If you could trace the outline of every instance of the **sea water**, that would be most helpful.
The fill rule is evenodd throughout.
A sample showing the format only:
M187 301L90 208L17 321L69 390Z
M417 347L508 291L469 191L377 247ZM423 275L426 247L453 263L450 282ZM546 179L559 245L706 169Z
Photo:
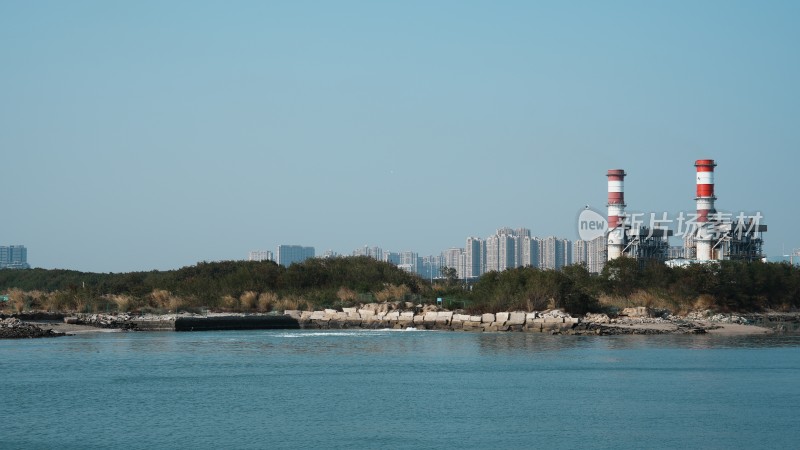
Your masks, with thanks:
M701 336L619 336L583 337L520 333L472 333L417 331L271 331L186 332L151 332L90 333L60 338L0 341L0 448L579 448L797 448L800 441L800 338L792 336L729 337Z

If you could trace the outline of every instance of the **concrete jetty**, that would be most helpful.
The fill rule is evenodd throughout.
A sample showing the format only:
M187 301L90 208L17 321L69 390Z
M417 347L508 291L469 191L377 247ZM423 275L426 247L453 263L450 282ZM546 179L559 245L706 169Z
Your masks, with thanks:
M328 309L317 311L286 310L282 313L256 314L217 313L205 315L150 315L140 316L124 314L80 314L64 318L65 323L87 325L102 328L114 328L135 331L187 331L285 329L402 329L409 328L450 331L483 331L492 332L503 331L548 332L567 330L579 323L579 319L559 310L540 312L503 312L473 315L441 310L382 310L378 308L342 308L342 310Z
M177 317L174 322L174 331L200 331L223 330L257 330L280 329L300 329L299 321L288 315L246 315L244 316L220 316L198 317Z

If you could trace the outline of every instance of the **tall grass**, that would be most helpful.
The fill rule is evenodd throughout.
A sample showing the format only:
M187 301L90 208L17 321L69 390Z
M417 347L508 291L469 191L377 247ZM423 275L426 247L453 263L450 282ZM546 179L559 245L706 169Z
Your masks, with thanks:
M403 301L405 300L407 295L411 292L408 286L404 285L399 285L388 284L380 291L375 294L375 298L380 302Z
M272 309L275 311L298 310L311 310L313 309L306 300L301 297L295 296L289 296L278 299L274 304Z
M355 302L358 298L358 294L354 291L346 287L342 286L337 290L336 296L341 302L347 304Z
M240 295L239 302L239 306L242 311L251 311L255 309L257 305L258 301L258 293L253 291L247 291Z
M272 310L275 303L277 303L278 297L275 293L271 292L263 292L259 294L257 307L259 312L268 312Z
M132 296L126 295L111 295L106 297L117 306L117 312L127 312L131 310L132 306L134 306L134 300Z

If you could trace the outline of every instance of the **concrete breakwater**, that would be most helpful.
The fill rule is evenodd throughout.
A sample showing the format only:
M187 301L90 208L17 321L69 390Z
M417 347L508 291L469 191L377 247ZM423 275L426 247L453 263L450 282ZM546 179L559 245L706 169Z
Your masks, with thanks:
M64 318L65 323L91 326L101 328L113 328L134 331L195 331L273 329L346 329L350 328L373 329L403 329L408 328L455 331L505 331L556 332L570 329L580 321L559 310L544 312L505 312L470 315L449 311L431 310L427 311L401 310L382 311L374 309L344 308L340 311L331 309L316 311L287 310L282 314L228 314L220 313L204 315L187 314L173 315L81 314Z
M421 312L397 310L387 311L377 311L373 309L342 308L342 311L328 309L321 311L285 311L284 314L297 320L301 329L338 329L355 328L378 329L384 328L403 329L408 328L457 331L507 331L552 332L571 328L580 321L559 310L544 312L503 312L474 315L462 314L450 311L429 311Z
M300 326L297 320L288 315L248 315L240 316L235 316L177 317L174 322L174 327L175 331L200 331L223 330L253 330L276 329L299 329Z
M90 314L86 313L66 317L62 320L67 324L84 325L99 328L119 329L137 331L174 331L175 327L176 315L133 315L124 313L120 314Z
M444 311L432 305L367 304L357 308L328 309L317 311L292 311L250 314L240 313L170 314L160 315L148 314L140 315L127 313L95 314L82 313L74 314L57 321L52 316L45 321L31 321L39 327L50 328L57 332L83 332L93 328L101 328L137 331L199 331L224 330L309 329L418 329L452 331L493 332L508 332L513 331L573 335L668 334L723 334L796 333L795 325L800 322L800 313L770 313L755 315L720 314L709 311L696 311L683 316L675 316L663 311L652 311L645 307L627 308L618 315L588 314L579 319L559 310L539 312L505 312L482 314L465 314L459 311ZM17 327L19 318L9 318L13 323L3 323L4 328L13 328L0 334L0 338L20 335L22 328ZM752 326L755 319L760 319L759 326Z

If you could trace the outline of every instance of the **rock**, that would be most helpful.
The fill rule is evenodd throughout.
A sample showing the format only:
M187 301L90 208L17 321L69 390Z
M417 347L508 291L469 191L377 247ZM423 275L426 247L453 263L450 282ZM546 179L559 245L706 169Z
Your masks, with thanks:
M553 309L555 310L550 310L543 313L539 316L546 318L560 318L567 317L570 315L558 309Z
M454 314L453 312L445 311L441 311L437 313L437 317L436 321L438 322L443 321L448 324L452 319Z
M590 323L607 324L611 322L610 318L605 314L599 314L587 313L582 320L585 322Z
M507 321L507 325L512 326L520 326L525 324L526 320L526 313L522 312L511 312Z
M44 329L34 324L23 322L17 318L11 318L0 320L0 339L40 338L45 337L51 337L64 336L65 333L56 332L50 329Z
M638 307L632 307L624 308L620 314L621 316L625 316L635 318L646 318L653 317L648 307L640 306Z

